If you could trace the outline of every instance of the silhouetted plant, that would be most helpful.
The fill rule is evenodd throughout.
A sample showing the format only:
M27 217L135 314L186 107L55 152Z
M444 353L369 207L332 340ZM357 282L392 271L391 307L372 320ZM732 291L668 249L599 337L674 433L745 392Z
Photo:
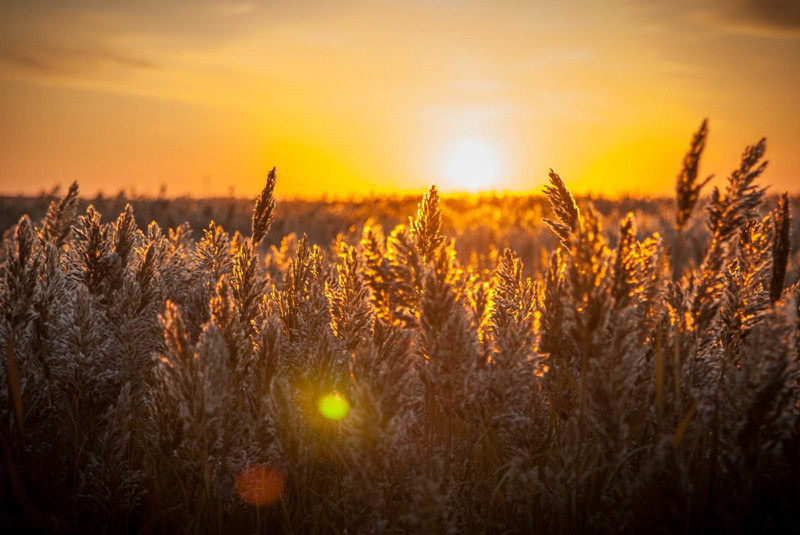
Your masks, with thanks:
M164 229L131 205L117 198L118 218L104 223L97 208L77 199L77 183L60 199L44 199L35 226L27 215L10 222L0 250L0 443L0 524L14 532L551 533L797 531L800 469L800 265L791 241L797 197L769 198L756 180L764 170L765 140L747 148L723 190L713 189L704 226L691 218L707 180L697 180L708 131L705 120L694 137L678 177L674 201L577 199L554 170L542 197L441 198L434 185L420 199L380 198L357 203L286 202L275 220L274 168L254 206L223 205L223 221L239 221L234 229L185 211L202 234L194 241L189 223Z

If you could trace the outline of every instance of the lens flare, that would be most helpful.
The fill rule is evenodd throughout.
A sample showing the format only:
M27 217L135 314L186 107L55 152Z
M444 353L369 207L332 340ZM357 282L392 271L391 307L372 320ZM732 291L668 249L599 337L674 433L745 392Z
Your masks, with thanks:
M237 476L235 485L237 493L243 501L249 504L257 506L262 506L271 504L279 500L283 489L284 483L283 478L278 471L264 464L251 464L244 468Z
M343 398L338 394L334 393L322 397L318 403L318 411L326 418L332 420L341 420L346 417L350 409L348 401Z

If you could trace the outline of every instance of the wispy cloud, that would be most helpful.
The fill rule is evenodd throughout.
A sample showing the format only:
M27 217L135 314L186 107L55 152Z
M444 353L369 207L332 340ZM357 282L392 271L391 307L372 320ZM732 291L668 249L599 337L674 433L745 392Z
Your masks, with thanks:
M572 49L547 54L543 54L538 57L520 63L517 68L521 71L540 71L551 67L578 62L591 60L595 55L592 51L584 49Z
M240 1L238 0L232 1L224 1L219 3L219 11L225 15L241 15L252 12L257 9L258 5L256 2L244 0Z
M114 67L151 70L160 68L157 63L149 59L120 52L99 45L82 47L67 46L56 44L34 46L21 44L16 46L8 44L0 49L0 63L35 74L48 75L68 75L83 74L107 67Z

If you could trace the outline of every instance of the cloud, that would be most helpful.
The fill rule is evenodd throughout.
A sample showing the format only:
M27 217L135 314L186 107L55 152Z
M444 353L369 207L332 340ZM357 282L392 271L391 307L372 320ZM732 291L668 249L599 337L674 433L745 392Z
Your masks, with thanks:
M692 31L696 23L705 28L726 33L755 35L777 38L789 38L800 37L800 0L708 0L701 2L694 0L617 0L625 9L638 14L650 24L660 25L662 31L672 33L678 31Z
M158 64L148 59L123 53L100 46L92 46L78 47L55 44L47 45L28 45L19 43L17 44L7 44L0 48L0 63L35 74L46 75L68 75L83 74L104 68L117 67L128 69L145 69L152 70L160 68Z
M224 1L219 4L219 11L224 15L229 15L234 16L249 13L257 9L258 5L252 1Z
M297 0L285 3L264 3L253 0L143 0L135 2L111 2L107 0L87 0L77 3L54 0L32 0L28 2L0 2L0 63L31 72L62 72L83 73L111 66L134 68L157 68L156 63L148 59L144 51L149 50L165 64L164 56L204 53L223 48L236 41L273 32L279 29L315 20L324 20L338 13L336 5L318 0Z
M753 22L770 28L796 30L800 29L800 3L796 0L745 0L742 4L739 10L740 17L744 20Z
M796 0L732 0L719 3L716 9L702 13L703 18L720 26L727 31L772 37L786 37L795 38L800 37L800 1Z
M523 62L518 65L518 69L522 71L538 71L555 66L590 60L594 58L595 53L587 49L571 49L558 52L546 53L539 56Z

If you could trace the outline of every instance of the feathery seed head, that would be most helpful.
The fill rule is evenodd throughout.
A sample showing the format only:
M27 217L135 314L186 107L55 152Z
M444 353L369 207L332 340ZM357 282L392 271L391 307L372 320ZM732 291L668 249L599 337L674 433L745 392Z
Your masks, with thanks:
M274 218L274 210L275 204L274 193L274 189L276 182L276 169L274 166L268 175L266 184L256 202L254 207L252 219L252 233L251 238L254 245L258 245L267 233Z
M409 218L411 235L415 238L417 250L425 263L432 259L434 251L444 242L444 237L441 233L442 219L442 214L440 206L440 200L437 189L435 185L431 185L418 206L417 213L414 218Z

